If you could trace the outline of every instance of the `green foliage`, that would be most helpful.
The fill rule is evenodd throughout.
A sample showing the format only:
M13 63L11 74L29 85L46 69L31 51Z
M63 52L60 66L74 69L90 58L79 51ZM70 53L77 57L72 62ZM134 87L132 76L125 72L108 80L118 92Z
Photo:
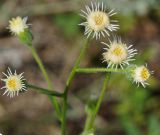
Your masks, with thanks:
M122 120L122 123L127 134L128 135L141 135L140 131L134 123L127 117L124 117L120 120Z
M149 131L148 130L149 134L150 135L160 135L160 121L158 121L158 119L155 115L151 115L148 123L149 123L148 127Z
M159 135L160 133L160 129L158 128L160 125L160 123L157 116L157 114L156 112L153 116L154 111L158 111L157 109L153 110L152 107L153 106L154 106L160 101L155 98L152 99L151 97L151 93L148 89L141 87L134 87L136 86L128 82L126 82L126 79L121 77L121 75L112 75L112 81L111 89L115 89L114 85L112 83L117 82L116 85L117 87L118 85L118 91L115 92L120 95L118 99L120 101L115 105L114 112L116 113L121 124L120 128L121 127L127 135L147 135L145 134L152 135ZM149 115L146 113L144 113L148 110L152 111L151 115ZM144 130L140 127L142 127L145 126L146 130ZM149 55L145 55L145 58L146 60ZM142 60L143 62L143 57Z
M153 47L147 47L145 48L144 49L142 54L140 51L137 57L136 62L138 64L146 63L144 62L149 61L153 59L154 58L155 58L156 53L157 55L157 48Z
M126 93L124 93L121 103L116 107L118 107L117 110L118 110L117 113L122 116L125 115L129 115L136 118L138 120L142 119L139 117L142 113L143 115L143 111L146 99L147 99L147 91L142 88L135 89L131 87L130 86L130 90L132 90L127 92L126 90Z
M65 36L70 37L72 37L78 34L79 33L79 29L78 25L80 21L80 16L76 15L78 14L73 13L70 13L66 14L59 14L53 17L53 19L56 25L63 31Z
M126 15L121 14L117 15L118 20L117 18L118 21L119 19L120 31L120 32L124 33L129 31L133 28L136 21L135 17L133 16L135 15Z

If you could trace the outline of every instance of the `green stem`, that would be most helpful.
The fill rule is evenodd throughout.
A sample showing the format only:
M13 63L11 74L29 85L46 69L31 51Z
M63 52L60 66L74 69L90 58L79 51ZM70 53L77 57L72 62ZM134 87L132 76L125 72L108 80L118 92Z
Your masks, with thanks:
M91 122L93 117L93 113L87 113L87 116L85 124L84 131L82 135L84 135L90 132L89 129L90 122Z
M41 70L44 77L47 83L49 88L53 88L53 85L50 80L46 70L39 56L38 55L38 54L34 47L32 46L33 45L29 46L31 50L32 54L38 65L40 69Z
M80 62L84 55L87 47L88 47L88 40L87 40L83 47L81 49L80 54L75 63L74 67L73 67L71 72L67 80L66 85L64 91L64 98L63 102L62 115L62 120L61 131L61 135L65 135L66 133L66 114L68 106L67 101L68 91L75 75L76 74L76 70L79 66Z
M105 72L118 72L122 73L123 72L127 72L127 70L125 69L119 69L105 68L80 68L76 69L76 72L79 73L92 73Z
M52 96L61 97L63 97L64 94L63 93L59 93L55 91L50 90L43 88L33 85L29 84L26 84L28 88L30 88L36 90L41 93L44 94Z
M48 85L49 90L50 89L54 89L53 86L52 82L51 82L46 70L37 52L33 46L34 45L29 45L30 51L31 49L32 54L38 65L46 81ZM49 96L50 99L55 109L56 113L56 114L60 120L61 111L58 103L58 102L56 98L52 96Z
M95 120L98 112L101 104L105 95L107 84L108 80L109 82L110 75L108 74L106 74L106 76L104 80L100 95L100 96L97 102L95 107L94 112L87 116L88 117L85 125L84 133L85 133L93 129L94 123Z
M108 74L106 74L103 84L101 91L100 97L99 98L95 109L93 121L94 121L95 118L99 110L101 104L105 95L105 93L107 89L105 88L107 88L107 84L110 78L110 73Z

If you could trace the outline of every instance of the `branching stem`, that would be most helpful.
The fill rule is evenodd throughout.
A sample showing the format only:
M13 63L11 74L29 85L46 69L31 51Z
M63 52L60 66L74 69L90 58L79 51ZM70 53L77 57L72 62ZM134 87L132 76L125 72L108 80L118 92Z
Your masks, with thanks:
M53 84L50 79L48 74L39 56L37 52L33 46L34 45L29 45L29 47L31 51L33 56L39 67L48 85L49 90L50 89L54 89ZM60 121L61 118L61 112L58 102L56 98L52 96L49 96L50 99L55 109L57 117L58 117Z
M105 95L107 84L109 80L110 76L110 72L108 75L107 72L102 86L102 87L99 99L98 100L94 109L93 108L93 112L87 115L87 119L85 125L85 127L83 133L86 133L92 130L93 130L94 123L98 112L101 104Z
M73 67L69 76L67 80L66 85L64 91L63 107L62 114L62 120L61 131L61 135L66 135L66 114L68 106L67 102L68 92L68 91L73 80L76 73L76 71L79 66L80 62L83 57L88 46L88 39L82 48L80 52L80 54L75 63L74 67Z

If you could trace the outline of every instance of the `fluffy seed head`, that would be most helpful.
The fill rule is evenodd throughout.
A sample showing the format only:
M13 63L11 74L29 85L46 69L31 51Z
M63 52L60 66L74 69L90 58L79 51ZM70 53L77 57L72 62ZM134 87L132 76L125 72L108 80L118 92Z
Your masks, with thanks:
M148 66L143 66L145 65L141 66L136 66L132 71L132 75L133 81L137 84L138 84L139 87L139 84L142 84L143 87L145 87L145 85L150 85L146 82L150 77L152 73L153 75L153 71L148 71L150 70L146 67Z
M137 51L136 49L132 49L132 45L131 44L128 48L127 46L124 42L123 44L120 38L115 38L112 43L110 40L110 44L107 44L103 42L101 43L107 46L108 47L103 49L107 51L103 53L103 62L107 62L108 63L108 67L112 67L113 68L115 67L117 69L119 65L123 70L123 66L125 65L129 65L129 62L134 60L133 57L134 57L136 53L137 55Z
M9 21L9 25L8 29L10 29L10 30L13 34L18 35L22 32L24 32L24 30L28 28L28 25L26 24L27 20L27 17L22 18L18 16L19 17L13 18Z
M91 1L91 7L87 6L86 7L85 6L86 10L87 11L81 10L82 13L80 15L86 19L86 22L81 23L80 25L85 26L85 33L83 33L89 37L91 35L93 35L93 38L99 39L101 35L102 36L105 37L106 35L109 36L109 31L116 31L119 27L119 25L115 24L112 23L117 22L116 20L112 20L109 18L115 14L117 13L113 11L115 10L112 10L108 13L106 13L106 8L103 3L104 2L100 3L102 4L96 3L93 4Z
M0 89L5 89L5 91L3 95L7 94L7 96L14 97L16 94L18 97L19 92L25 90L26 90L26 86L24 82L25 78L24 80L23 74L24 73L22 73L18 75L16 72L17 71L15 71L14 75L11 71L9 67L7 71L8 74L4 74L6 73L2 72L6 77L5 79L0 79L5 82L5 86L4 86Z

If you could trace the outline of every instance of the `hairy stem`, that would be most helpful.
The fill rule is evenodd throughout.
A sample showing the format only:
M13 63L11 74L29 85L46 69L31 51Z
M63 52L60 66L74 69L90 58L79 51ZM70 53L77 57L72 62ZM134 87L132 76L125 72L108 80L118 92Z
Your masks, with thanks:
M30 88L39 92L43 94L49 95L50 96L63 97L63 93L59 93L55 91L50 90L43 88L30 84L26 84L28 88Z
M80 73L87 73L85 74L89 73L93 73L106 72L118 72L122 73L123 72L127 72L127 70L125 69L120 69L106 68L79 68L75 70L77 71L75 72Z
M34 45L30 45L29 47L31 51L33 56L39 67L48 85L49 90L50 89L54 89L53 85L51 81L45 68L37 52L33 46ZM52 96L49 96L50 99L55 109L56 113L56 114L60 120L61 111L58 103L58 102L56 98Z
M98 112L101 104L105 95L107 84L109 80L110 76L110 72L109 74L106 74L103 84L101 91L100 96L97 102L93 112L87 116L87 120L85 126L84 133L85 133L93 129L94 123Z
M67 80L66 85L64 91L63 107L62 110L62 120L61 131L61 135L65 135L66 133L66 114L68 106L67 101L68 91L75 75L76 74L76 70L79 66L80 62L84 55L87 47L88 47L88 39L85 44L83 46L80 52L80 54L75 63L74 67L73 67L69 76Z

